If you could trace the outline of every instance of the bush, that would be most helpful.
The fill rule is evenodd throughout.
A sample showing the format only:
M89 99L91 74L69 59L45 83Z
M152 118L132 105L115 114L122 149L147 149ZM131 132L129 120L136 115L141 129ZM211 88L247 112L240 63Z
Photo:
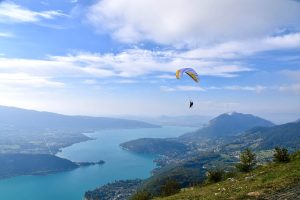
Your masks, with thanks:
M248 148L247 147L240 155L240 163L237 164L236 167L239 171L244 172L248 172L252 170L255 167L256 163L256 155Z
M175 180L169 179L167 180L166 180L165 184L161 186L160 191L161 196L168 196L178 193L180 190L180 184Z
M208 182L213 183L219 182L220 181L224 178L224 174L225 174L224 170L218 169L209 169L207 173L207 178Z
M289 162L290 160L290 156L287 149L285 148L276 147L275 150L274 157L274 161L277 162Z
M223 178L225 179L232 178L237 176L237 171L232 169L230 171L226 172Z
M151 198L151 194L147 191L138 191L129 199L132 200L150 200Z

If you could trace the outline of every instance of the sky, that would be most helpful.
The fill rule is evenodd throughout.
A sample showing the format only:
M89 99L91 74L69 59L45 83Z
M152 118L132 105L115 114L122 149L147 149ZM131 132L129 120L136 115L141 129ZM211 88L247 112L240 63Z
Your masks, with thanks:
M149 116L168 115L172 116L185 115L197 115L214 116L222 113L235 111L257 115L279 123L300 119L300 1L294 0L187 0L21 0L0 0L0 105L4 105L69 114L100 116L119 116L126 115ZM201 83L195 83L187 75L178 81L175 77L176 70L185 67L193 67L199 75ZM194 107L189 110L189 100L194 100Z

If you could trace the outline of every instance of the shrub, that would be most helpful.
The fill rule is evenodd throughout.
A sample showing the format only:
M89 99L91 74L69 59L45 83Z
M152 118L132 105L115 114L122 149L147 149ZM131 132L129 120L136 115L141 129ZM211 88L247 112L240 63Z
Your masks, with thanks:
M256 164L256 155L248 148L247 147L240 155L240 163L237 164L236 167L239 171L244 172L248 172L252 170Z
M178 193L180 190L180 184L175 180L171 179L167 179L165 183L161 186L160 191L161 196L168 196Z
M225 174L224 170L218 169L209 169L207 173L207 178L208 182L215 183L220 181L224 178L224 174Z
M290 160L290 156L287 149L285 148L276 147L275 150L274 157L274 161L277 162L289 162Z
M233 169L229 170L229 171L225 173L224 179L226 179L236 177L237 173L237 171Z
M133 195L131 196L130 200L150 200L151 198L151 194L147 191L138 191Z

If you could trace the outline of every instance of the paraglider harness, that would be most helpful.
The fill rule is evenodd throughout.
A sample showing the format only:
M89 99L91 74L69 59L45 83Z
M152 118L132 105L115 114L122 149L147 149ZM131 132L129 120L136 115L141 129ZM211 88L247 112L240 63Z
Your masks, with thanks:
M190 109L193 105L193 101L190 100L190 107L189 105Z

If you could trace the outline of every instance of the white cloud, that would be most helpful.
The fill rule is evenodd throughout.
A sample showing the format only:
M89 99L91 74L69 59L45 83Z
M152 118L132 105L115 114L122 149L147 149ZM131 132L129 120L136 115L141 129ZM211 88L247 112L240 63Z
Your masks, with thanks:
M136 80L128 79L121 79L123 80L118 80L117 83L124 84L130 84L137 83L137 81Z
M253 92L260 93L265 90L272 89L275 87L269 87L257 85L258 86L246 86L232 85L230 86L224 86L220 87L212 86L207 87L193 86L178 86L174 87L162 86L160 87L161 91L169 92L178 91L201 91L218 90L223 90L242 91L248 91Z
M236 85L232 86L228 86L222 87L227 90L243 91L254 91L258 93L261 93L262 91L267 89L267 87L258 85L256 86L241 86Z
M166 92L171 92L176 91L176 89L171 87L165 86L161 86L160 89L161 91Z
M181 52L166 51L156 52L140 49L132 49L116 54L104 54L80 53L72 55L60 56L51 56L46 59L22 59L0 58L0 72L14 72L27 73L40 76L71 77L98 77L102 78L109 77L124 77L122 78L138 77L142 75L146 75L157 72L164 73L174 73L180 66L195 66L194 68L198 71L200 75L214 76L231 77L236 76L241 72L250 71L251 69L243 66L227 64L222 62L210 61L206 61L199 59L189 59L181 56Z
M173 75L168 74L164 74L156 76L156 78L161 79L174 79L175 75L175 72Z
M201 87L197 86L177 86L176 88L181 91L205 91L205 89Z
M283 92L292 92L298 94L300 93L300 84L293 84L291 85L287 85L279 87L279 90Z
M97 81L92 79L87 79L83 81L84 84L91 85L97 84Z
M119 53L106 53L102 54L98 53L82 52L60 56L50 56L44 59L25 59L0 57L0 73L21 73L39 77L74 78L79 78L87 80L98 78L106 78L110 77L123 78L118 83L132 83L137 80L130 80L134 77L139 77L147 75L151 75L153 79L157 80L174 78L175 71L180 67L191 66L202 76L234 77L238 76L243 72L247 72L255 70L246 66L238 61L241 57L264 51L271 50L278 50L288 48L300 48L300 32L286 35L261 39L223 43L210 48L200 48L189 50L166 50L154 51L136 48L125 50ZM260 92L266 88L258 86L252 87L239 87L230 86L222 89L233 90L246 90ZM300 77L295 75L295 72L285 71L290 76ZM91 81L87 81L85 84L91 83Z
M0 73L0 83L3 88L3 86L12 87L26 87L35 88L50 87L59 88L64 87L64 83L53 81L49 78L45 77L33 76L28 74L20 73Z
M265 37L261 39L256 39L235 41L227 42L216 45L211 47L203 48L197 48L184 52L182 56L192 59L192 58L217 59L227 59L240 58L240 57L252 55L256 53L267 51L277 50L294 49L300 49L300 33L293 33L280 36Z
M1 3L0 4L0 22L5 23L19 23L32 22L36 22L47 19L55 19L56 17L67 16L60 11L54 10L40 11L42 12L33 11L29 9L25 8L10 1L5 1Z
M182 91L206 91L203 87L197 86L180 86L172 87L166 86L162 86L161 85L160 90L166 92Z
M300 26L299 22L300 18L300 2L289 0L248 0L244 1L236 0L225 0L221 1L215 0L189 0L188 2L184 0L166 0L162 1L156 0L126 0L100 0L90 8L87 16L88 20L95 26L98 31L111 33L114 38L124 42L134 43L148 40L163 44L180 45L186 45L193 46L199 44L206 44L214 42L221 42L239 39L257 38L277 32L282 28L290 28L299 30Z
M25 59L0 57L0 73L22 73L36 76L66 78L81 78L88 79L114 77L122 78L126 78L125 82L134 77L138 77L150 75L157 80L174 78L173 74L179 67L191 66L202 76L237 77L240 73L256 70L246 66L238 60L245 56L268 50L275 50L300 48L300 32L281 36L269 37L259 40L251 40L223 43L210 48L198 48L190 50L166 50L154 51L136 48L125 50L119 53L106 53L102 54L98 53L82 52L60 56L50 56L44 59ZM253 90L258 92L264 89L259 87L251 88L236 88L232 87L226 89ZM295 72L285 72L294 76Z
M263 43L267 46L272 49L273 48L299 48L300 46L300 33L296 33L292 34L288 34L280 36L274 37L269 37L264 40L263 39Z
M286 76L293 81L300 83L300 70L283 70L281 73Z
M7 38L11 38L15 36L13 33L7 32L0 32L0 39L2 37Z
M277 86L261 86L263 85L247 86L234 85L224 86L210 86L206 87L194 86L185 86L187 85L181 86L177 86L173 87L167 86L162 86L161 85L160 90L164 92L186 91L200 91L207 92L213 90L227 90L239 92L241 91L261 93L265 91L286 92L291 93L300 94L300 84L294 84L285 85Z

